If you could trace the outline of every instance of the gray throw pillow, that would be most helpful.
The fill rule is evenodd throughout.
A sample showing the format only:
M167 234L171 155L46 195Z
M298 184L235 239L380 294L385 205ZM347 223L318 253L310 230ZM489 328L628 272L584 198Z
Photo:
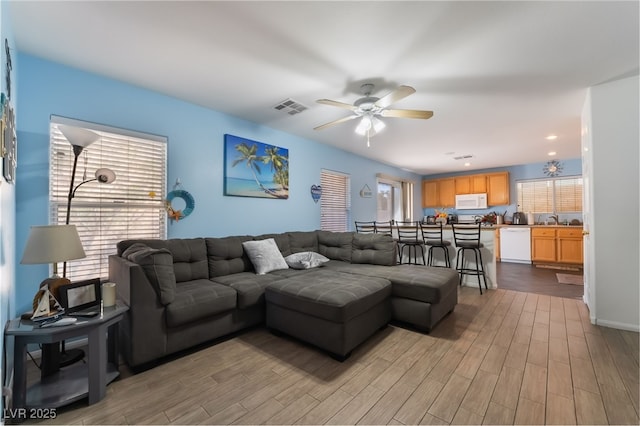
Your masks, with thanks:
M301 252L295 253L284 258L289 267L293 269L309 269L321 266L330 260L326 257L318 253L310 251L305 252Z
M244 249L252 263L257 274L262 275L275 270L288 269L288 266L277 245L273 238L256 241L246 241L242 243Z
M176 280L173 265L173 257L170 251L166 248L160 249L154 249L141 243L134 243L122 253L122 257L140 265L149 280L159 294L161 303L167 305L175 300Z

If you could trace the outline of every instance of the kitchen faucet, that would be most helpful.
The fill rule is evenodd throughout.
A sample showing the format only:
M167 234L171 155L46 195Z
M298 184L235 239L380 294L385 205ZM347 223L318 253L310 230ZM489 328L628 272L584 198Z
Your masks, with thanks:
M549 218L554 220L556 225L559 224L559 219L557 214L555 215L550 215Z

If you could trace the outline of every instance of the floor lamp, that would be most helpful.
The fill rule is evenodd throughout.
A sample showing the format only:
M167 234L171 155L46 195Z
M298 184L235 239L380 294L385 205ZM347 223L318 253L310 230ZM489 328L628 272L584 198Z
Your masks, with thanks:
M71 204L76 192L79 187L87 183L95 181L108 184L112 183L116 178L115 172L107 168L100 168L96 170L94 178L85 180L75 186L75 176L77 168L78 158L84 149L99 139L101 137L94 132L81 128L63 125L58 125L58 128L73 148L74 158L67 202L65 225L69 225L70 220ZM66 351L64 340L61 344L61 355L60 366L63 367L75 363L84 357L84 351L77 349ZM63 277L66 277L66 261L63 264Z

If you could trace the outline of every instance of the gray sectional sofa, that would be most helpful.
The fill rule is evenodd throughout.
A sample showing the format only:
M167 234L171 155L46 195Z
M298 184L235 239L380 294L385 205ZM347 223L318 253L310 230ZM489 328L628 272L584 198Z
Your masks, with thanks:
M328 351L338 359L346 358L354 348L392 320L402 321L427 332L455 307L457 300L458 276L454 270L413 265L397 265L396 245L391 237L377 234L338 233L323 231L309 231L251 236L158 240L126 240L118 243L117 254L109 257L109 280L117 283L118 295L130 308L121 328L121 345L125 359L130 366L137 367L168 355L249 327L265 323L270 329L287 334ZM318 253L328 260L320 266L302 269L279 267L264 274L257 273L243 243L273 239L283 258L296 253Z

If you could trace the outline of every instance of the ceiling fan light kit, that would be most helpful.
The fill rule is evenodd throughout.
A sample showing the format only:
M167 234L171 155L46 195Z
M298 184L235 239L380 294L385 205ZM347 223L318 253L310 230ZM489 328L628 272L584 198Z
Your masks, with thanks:
M364 96L358 99L352 104L326 99L321 99L317 100L318 103L341 108L351 110L354 114L316 127L313 130L320 130L344 122L359 118L362 118L355 129L356 133L362 136L367 136L367 146L371 145L368 139L381 131L386 127L385 123L379 117L411 118L420 119L427 119L433 116L433 111L386 109L392 104L414 93L415 89L409 86L404 85L400 86L392 92L380 98L371 95L374 89L374 84L362 84L361 89Z

